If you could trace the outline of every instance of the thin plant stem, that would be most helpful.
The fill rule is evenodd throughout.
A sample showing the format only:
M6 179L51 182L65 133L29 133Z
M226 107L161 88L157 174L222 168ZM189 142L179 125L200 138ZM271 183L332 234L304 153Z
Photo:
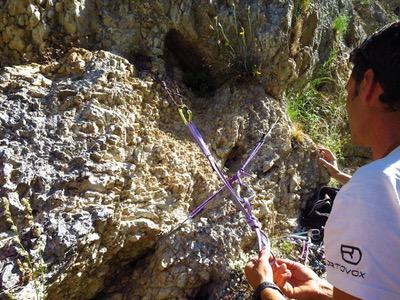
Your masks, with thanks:
M231 54L234 59L235 57L235 51L231 44L230 43L230 42L225 33L223 27L221 23L218 23L220 29L223 37L224 37L225 42L225 46L226 46L231 50Z
M247 8L247 17L248 21L249 33L250 38L252 35L252 29L250 17L250 4Z
M238 32L238 26L236 12L236 7L234 2L233 4L233 10L234 22L234 26L236 34L236 35L240 34Z

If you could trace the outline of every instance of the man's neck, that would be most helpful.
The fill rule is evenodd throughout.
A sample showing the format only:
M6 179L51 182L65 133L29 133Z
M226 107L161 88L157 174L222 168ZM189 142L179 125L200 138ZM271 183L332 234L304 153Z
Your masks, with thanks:
M386 156L396 148L400 145L400 142L389 145L385 148L381 147L378 148L380 149L376 149L372 148L372 152L373 160L376 160L382 158Z
M376 129L372 133L373 139L371 142L372 155L374 160L382 158L386 156L391 152L398 146L400 145L400 113L389 113L382 116L375 124L374 129Z

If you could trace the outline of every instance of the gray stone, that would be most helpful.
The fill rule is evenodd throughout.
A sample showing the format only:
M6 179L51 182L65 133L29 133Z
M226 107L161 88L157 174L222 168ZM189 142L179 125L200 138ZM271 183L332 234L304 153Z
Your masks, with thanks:
M214 200L196 220L182 224L189 212L222 185L179 117L176 108L155 79L176 74L175 79L182 82L188 70L205 75L212 91L200 97L180 82L184 102L193 112L194 120L219 165L231 176L238 169L261 136L277 122L266 142L247 169L252 176L243 179L258 193L253 202L255 216L262 221L262 227L269 232L277 222L279 229L292 226L304 201L316 186L329 179L320 170L316 159L315 144L308 138L298 145L293 139L282 96L286 89L309 79L319 62L325 59L334 40L332 21L343 10L354 17L349 25L348 42L353 46L364 36L391 18L389 12L396 9L393 1L381 1L368 7L360 6L354 1L313 1L309 9L298 11L298 1L242 1L236 6L237 20L233 18L233 1L223 5L221 1L125 1L119 2L97 0L27 1L7 1L1 11L0 64L8 66L0 71L0 154L1 213L0 276L4 289L22 300L35 296L35 287L49 299L91 299L100 294L108 299L160 299L196 297L198 291L217 278L211 288L215 299L221 298L232 273L243 265L255 243L255 236L226 193ZM244 70L244 65L236 65L218 42L219 27L224 30L232 46L235 60L243 62L240 45L242 37L233 26L245 23L249 7L252 29L246 27L244 34L257 68ZM242 77L244 72L258 71L256 78ZM276 219L277 211L285 215L285 220Z

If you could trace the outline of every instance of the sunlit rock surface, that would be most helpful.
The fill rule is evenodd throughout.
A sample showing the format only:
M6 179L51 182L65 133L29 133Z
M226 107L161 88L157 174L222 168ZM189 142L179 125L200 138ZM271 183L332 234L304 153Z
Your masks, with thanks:
M51 299L183 299L207 295L214 300L223 297L232 274L255 248L255 237L226 194L218 198L197 218L178 227L187 217L188 213L222 185L182 122L175 106L162 89L158 79L168 77L180 83L184 103L193 110L194 120L219 164L229 175L233 175L262 135L276 125L247 171L253 175L244 180L258 193L253 203L254 212L267 232L277 234L297 215L304 200L308 198L319 183L328 180L317 166L315 147L308 137L292 133L282 96L287 87L310 76L317 63L327 57L335 36L331 26L332 20L343 11L355 15L348 36L349 45L380 24L387 22L397 10L396 1L384 1L376 6L380 16L373 25L359 16L361 10L371 11L364 4L356 5L350 1L318 1L307 7L299 6L300 1L244 1L233 7L234 1L72 1L0 1L0 62L4 66L0 73L0 298L35 299L39 297ZM241 77L236 66L230 65L225 52L221 52L216 31L219 22L230 39L241 37L228 29L235 12L242 23L249 16L253 46L257 59L254 77ZM205 90L196 90L197 80L187 80L187 73L206 75Z

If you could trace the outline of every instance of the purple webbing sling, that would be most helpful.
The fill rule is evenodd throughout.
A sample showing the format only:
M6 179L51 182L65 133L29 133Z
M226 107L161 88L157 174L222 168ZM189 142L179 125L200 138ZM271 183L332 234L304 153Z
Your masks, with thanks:
M211 201L223 190L227 188L231 194L234 203L237 208L242 211L245 216L246 221L255 232L257 237L258 247L259 253L264 248L267 253L271 253L270 248L270 242L266 233L261 230L260 224L256 217L252 214L251 207L249 200L238 195L232 187L232 183L238 180L240 185L242 185L240 177L249 175L244 170L256 154L263 144L265 139L265 134L261 139L251 153L243 165L231 179L227 180L213 157L202 137L199 131L192 121L191 122L191 115L188 122L183 116L184 123L188 126L191 133L196 142L199 146L201 150L208 160L211 166L218 175L224 184L225 185L218 190L189 214L189 218L193 218L203 210L207 204Z

